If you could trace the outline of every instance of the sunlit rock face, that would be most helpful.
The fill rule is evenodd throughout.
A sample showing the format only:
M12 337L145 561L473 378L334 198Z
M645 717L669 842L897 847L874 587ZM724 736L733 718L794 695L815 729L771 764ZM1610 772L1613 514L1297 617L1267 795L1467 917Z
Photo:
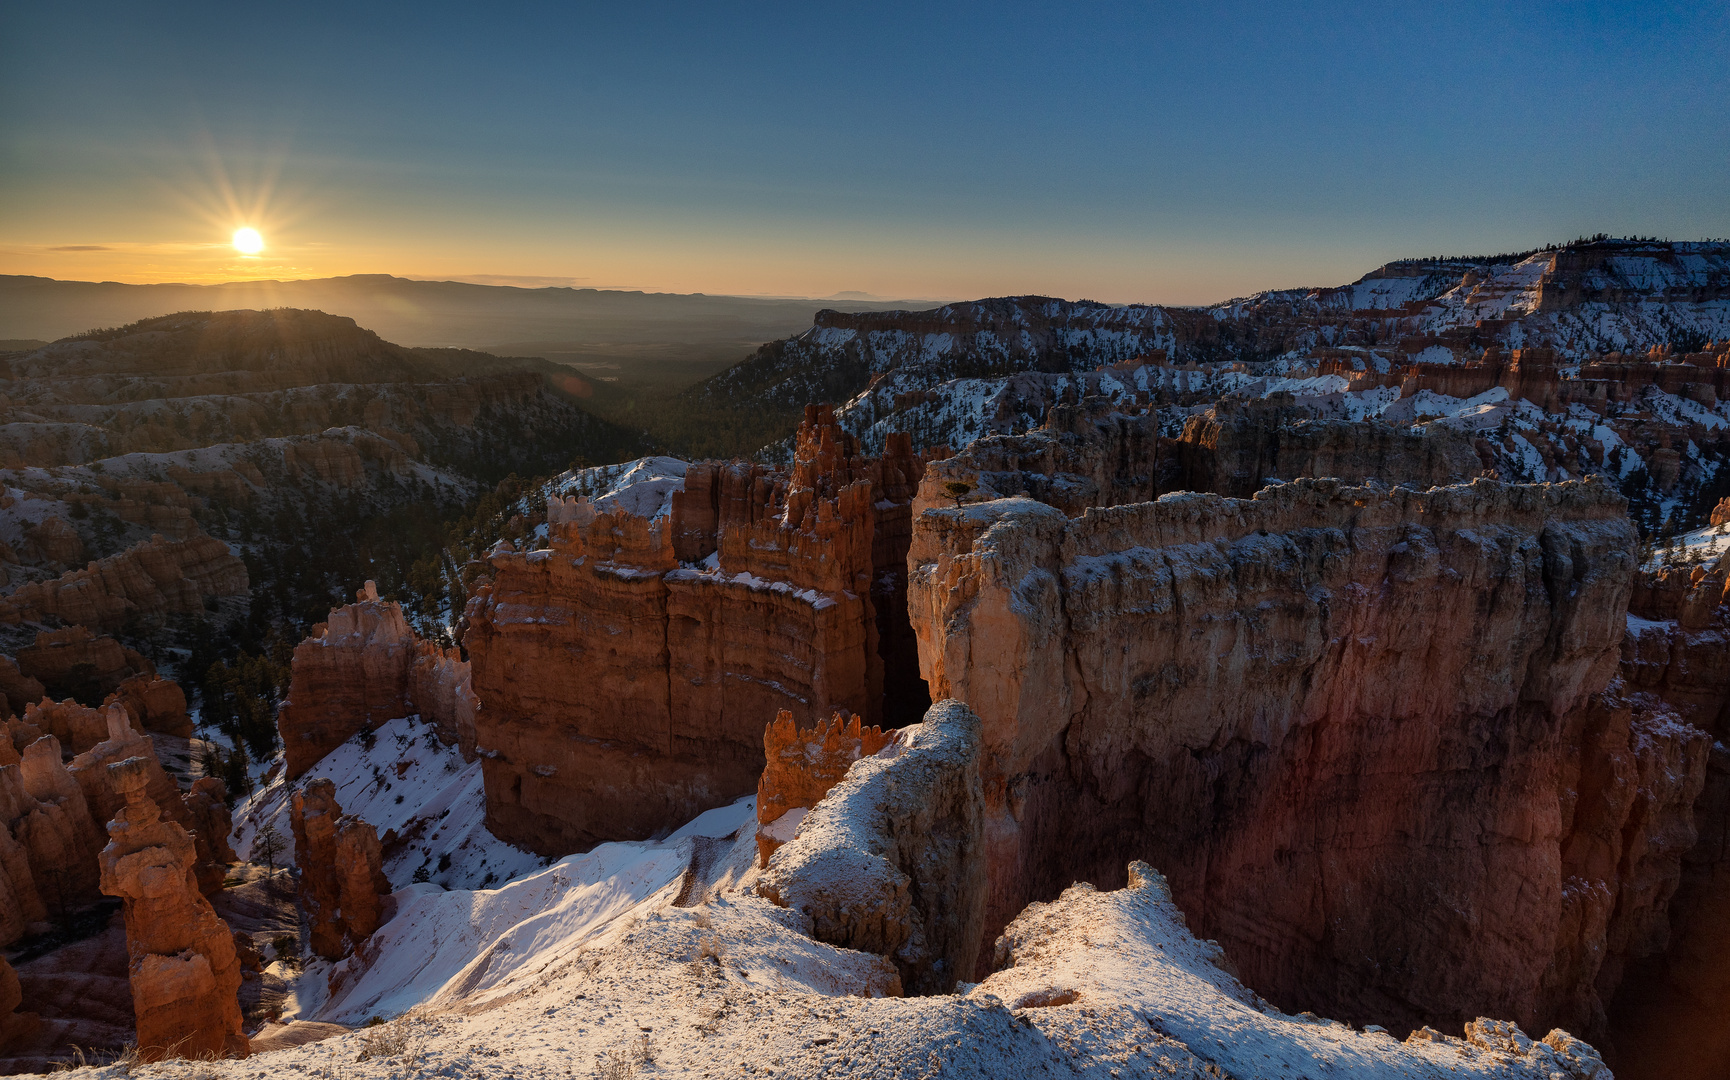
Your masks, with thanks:
M1609 943L1663 895L1685 844L1661 843L1646 862L1624 858L1665 831L1639 823L1652 810L1674 822L1699 786L1705 744L1692 729L1666 727L1594 695L1614 675L1633 572L1634 535L1617 494L1598 482L1513 487L1487 481L1423 492L1308 480L1270 487L1248 500L1190 493L1071 516L1033 499L1003 499L921 514L910 555L910 609L933 694L965 700L983 719L990 901L987 937L1032 899L1049 898L1075 879L1118 884L1126 855L1160 864L1203 935L1221 940L1249 984L1280 1003L1383 1024L1460 1023L1486 1013L1590 1032L1604 1023L1593 983ZM1641 763L1667 762L1639 803L1579 799L1580 775L1636 750ZM1588 860L1587 834L1609 844Z
M357 603L333 609L327 621L314 627L313 632L296 647L292 663L290 692L278 715L278 727L285 749L287 775L294 779L365 726L375 726L412 712L407 699L408 673L415 654L416 639L405 620L398 603L380 600L372 581L357 592Z
M754 789L763 770L763 726L783 710L809 725L841 708L876 724L885 712L885 660L878 609L895 610L904 592L906 520L923 460L900 439L884 458L865 458L826 408L812 407L798 433L792 470L784 473L744 462L693 463L661 511L595 507L584 500L556 499L549 507L550 548L492 555L493 580L470 601L465 644L473 667L478 752L484 757L489 825L497 836L546 854L567 853L606 839L641 838ZM901 657L886 666L908 668L911 641L901 618ZM917 677L903 669L892 676L913 684Z
M139 1055L147 1062L172 1057L245 1057L249 1049L238 1001L241 972L232 934L200 892L193 867L197 858L193 838L179 825L161 820L157 805L147 794L148 775L135 757L109 766L113 784L126 801L108 827L110 842L101 854L101 890L123 899Z
M469 665L457 652L420 639L409 627L397 602L379 599L375 582L368 581L357 592L356 603L332 609L326 622L315 625L311 634L296 647L292 663L290 692L277 716L278 731L284 745L288 778L298 778L324 756L358 733L402 716L421 715L447 745L457 745L466 759L473 760L475 699L471 689Z

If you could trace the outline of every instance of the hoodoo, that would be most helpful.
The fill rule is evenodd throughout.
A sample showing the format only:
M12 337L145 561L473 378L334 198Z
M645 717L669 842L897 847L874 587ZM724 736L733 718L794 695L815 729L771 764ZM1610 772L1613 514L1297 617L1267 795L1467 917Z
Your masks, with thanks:
M111 840L101 854L101 890L123 899L139 1056L149 1062L171 1057L246 1057L249 1051L238 1000L241 972L232 934L201 893L193 869L197 857L193 838L176 823L162 820L157 806L147 793L149 775L139 758L132 758L107 766L111 782L126 802L108 827Z
M376 930L381 920L383 898L391 892L381 868L382 854L375 827L357 818L343 815L335 799L335 784L327 779L313 779L291 797L291 824L299 873L299 898L309 920L312 950L320 956L334 960L346 956Z

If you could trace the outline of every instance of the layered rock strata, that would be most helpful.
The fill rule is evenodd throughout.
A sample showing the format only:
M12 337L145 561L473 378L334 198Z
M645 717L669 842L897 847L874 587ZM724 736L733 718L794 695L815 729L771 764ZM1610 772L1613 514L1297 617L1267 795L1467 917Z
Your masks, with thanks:
M875 755L859 759L803 820L796 836L774 853L757 886L762 896L809 917L816 940L889 957L900 971L902 988L908 994L948 993L977 966L986 896L986 866L982 857L985 803L980 781L980 719L958 701L943 701L931 707L922 723L900 730L894 741Z
M192 869L196 856L193 838L175 823L162 821L157 807L147 793L148 775L138 758L109 765L113 785L125 797L125 804L108 827L110 842L101 854L102 890L123 899L139 1057L148 1062L173 1057L246 1057L249 1049L238 1002L241 974L232 934L200 892Z
M639 839L752 790L762 772L762 725L784 709L809 724L841 708L874 724L882 718L885 678L876 604L896 605L904 550L892 531L876 526L906 514L913 483L924 462L901 443L884 459L865 458L826 408L811 407L799 431L790 475L743 462L691 464L667 514L651 518L563 498L549 505L549 549L527 552L500 550L490 558L495 577L470 600L466 638L478 700L477 741L484 765L489 827L498 837L548 855L568 853L607 839Z
M287 776L294 780L360 730L417 713L432 723L442 741L461 747L465 758L473 761L474 721L477 703L470 685L469 665L457 653L420 640L407 624L398 603L379 599L375 582L367 581L357 593L357 603L334 609L294 651L289 694L276 719L285 750Z
M864 727L857 716L849 717L840 713L810 729L798 729L791 712L783 709L764 731L765 766L758 787L757 807L759 862L765 868L773 851L792 837L806 810L814 806L845 775L854 761L877 753L895 737L876 726Z
M397 603L379 600L374 582L369 581L357 593L356 603L331 610L328 620L320 624L295 648L289 694L278 713L278 727L284 743L287 775L293 780L365 726L375 726L411 712L407 704L408 673L416 641Z
M244 563L221 541L202 535L181 542L159 537L49 581L25 584L0 600L0 623L41 622L53 618L99 630L119 630L135 620L158 625L170 614L203 614L205 599L244 595L250 587Z
M950 458L934 461L920 481L912 512L956 504L948 485L965 484L964 502L1021 496L1033 498L1077 517L1087 510L1152 500L1170 491L1208 491L1245 499L1273 480L1332 477L1422 488L1468 481L1482 473L1484 464L1466 436L1447 428L1425 428L1415 433L1383 425L1319 419L1286 400L1224 400L1186 419L1178 437L1161 436L1161 413L1153 410L1123 410L1108 402L1059 405L1050 408L1044 426L1022 435L998 435L979 440Z
M1487 481L1426 492L1308 479L1267 488L1248 500L1185 493L1071 517L1028 498L925 511L915 522L909 599L925 674L936 693L964 700L983 718L990 932L1076 879L1115 884L1128 854L1163 866L1180 901L1237 961L1249 983L1276 1000L1391 1026L1459 1025L1483 1013L1589 1031L1604 1023L1594 982L1615 935L1640 929L1613 925L1619 911L1659 909L1678 851L1640 821L1647 808L1686 804L1699 781L1704 743L1694 729L1642 720L1592 695L1614 674L1637 542L1618 495L1599 481L1517 488ZM1576 799L1580 775L1616 771L1605 757L1617 745L1656 786L1650 801ZM1648 867L1627 848L1660 848Z
M380 925L383 899L391 890L382 872L381 848L375 827L357 818L343 815L335 797L335 784L327 779L312 779L291 797L291 822L299 880L299 897L309 924L312 951L332 961L347 956Z

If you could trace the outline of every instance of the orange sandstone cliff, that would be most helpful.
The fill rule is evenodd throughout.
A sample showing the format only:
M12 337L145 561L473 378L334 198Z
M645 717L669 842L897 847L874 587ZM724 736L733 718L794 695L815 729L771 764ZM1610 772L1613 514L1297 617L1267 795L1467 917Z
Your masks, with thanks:
M527 552L499 551L490 558L495 578L471 598L464 644L471 657L478 751L483 759L490 829L501 838L545 854L568 853L607 839L638 838L753 790L763 769L762 725L785 708L799 721L814 721L842 708L875 723L883 714L885 677L876 603L895 603L895 587L877 588L879 555L892 560L890 579L904 572L896 544L877 545L876 522L905 515L922 461L899 439L885 459L866 459L827 408L811 407L798 432L790 475L741 462L692 464L667 516L645 518L623 510L600 511L581 499L558 499L549 505L550 549Z
M1488 481L1425 491L1307 479L1266 488L1247 500L1188 492L1077 515L1022 497L926 511L915 521L909 604L932 693L965 701L983 720L989 939L1030 900L1052 898L1075 879L1118 885L1127 856L1158 865L1202 934L1220 940L1250 985L1280 1004L1388 1026L1459 1025L1479 1015L1511 1016L1525 1027L1561 1026L1600 1037L1622 943L1651 938L1690 838L1685 813L1704 779L1705 735L1624 702L1613 685L1632 580L1635 537L1619 495L1600 481L1517 487ZM1587 799L1580 790L1624 758L1648 784L1638 799Z

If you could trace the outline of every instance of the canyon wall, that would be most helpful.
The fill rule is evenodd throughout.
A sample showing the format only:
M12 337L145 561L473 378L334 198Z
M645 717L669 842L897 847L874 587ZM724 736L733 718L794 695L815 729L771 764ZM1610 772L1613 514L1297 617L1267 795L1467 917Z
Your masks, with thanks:
M1413 432L1386 425L1314 418L1308 410L1278 400L1223 400L1186 418L1178 437L1161 436L1159 410L1122 407L1105 400L1051 406L1044 426L1020 435L999 435L978 440L953 456L930 463L912 503L912 515L957 502L945 486L958 483L972 489L961 496L966 502L1017 496L1032 498L1079 517L1085 510L1148 501L1170 491L1207 491L1246 499L1272 479L1334 477L1424 488L1468 481L1485 468L1471 441L1459 432L1437 426Z
M1703 1080L1730 1075L1730 928L1724 915L1730 911L1730 744L1730 659L1724 644L1730 637L1730 573L1720 561L1710 566L1662 568L1641 572L1636 579L1622 655L1622 671L1631 696L1642 708L1703 732L1707 758L1704 781L1691 809L1696 838L1680 863L1678 884L1663 921L1652 930L1645 955L1630 960L1610 1015L1618 1075L1630 1080Z
M876 528L905 518L922 461L900 439L883 459L866 458L825 407L810 407L799 430L790 474L740 462L691 464L667 514L651 518L560 498L549 504L549 549L525 552L498 550L491 558L494 578L471 598L464 644L470 654L490 827L496 836L546 854L564 854L609 839L638 838L754 790L763 767L762 726L782 710L809 724L840 708L876 724L883 716L885 678L877 606L899 604L906 557L898 528Z
M1600 481L1521 487L1485 481L1425 492L1304 479L1239 499L1191 493L1070 516L1032 499L1003 499L920 514L910 555L910 608L932 693L966 701L983 720L990 936L1030 900L1050 897L1076 879L1117 885L1127 856L1159 865L1204 935L1220 939L1251 985L1278 1002L1390 1026L1457 1025L1484 1013L1599 1035L1605 1011L1593 984L1612 944L1649 934L1691 838L1667 826L1700 786L1706 743L1698 731L1637 710L1602 690L1616 669L1637 541L1617 494ZM1604 756L1619 750L1652 789L1643 801L1575 798L1584 773L1616 771Z
M140 1058L150 1062L172 1057L246 1057L249 1049L238 1002L241 973L232 934L200 892L192 869L196 858L194 839L175 823L161 820L157 806L146 793L148 778L140 759L133 758L108 766L113 784L126 803L108 827L110 842L101 854L101 886L106 894L122 897Z

